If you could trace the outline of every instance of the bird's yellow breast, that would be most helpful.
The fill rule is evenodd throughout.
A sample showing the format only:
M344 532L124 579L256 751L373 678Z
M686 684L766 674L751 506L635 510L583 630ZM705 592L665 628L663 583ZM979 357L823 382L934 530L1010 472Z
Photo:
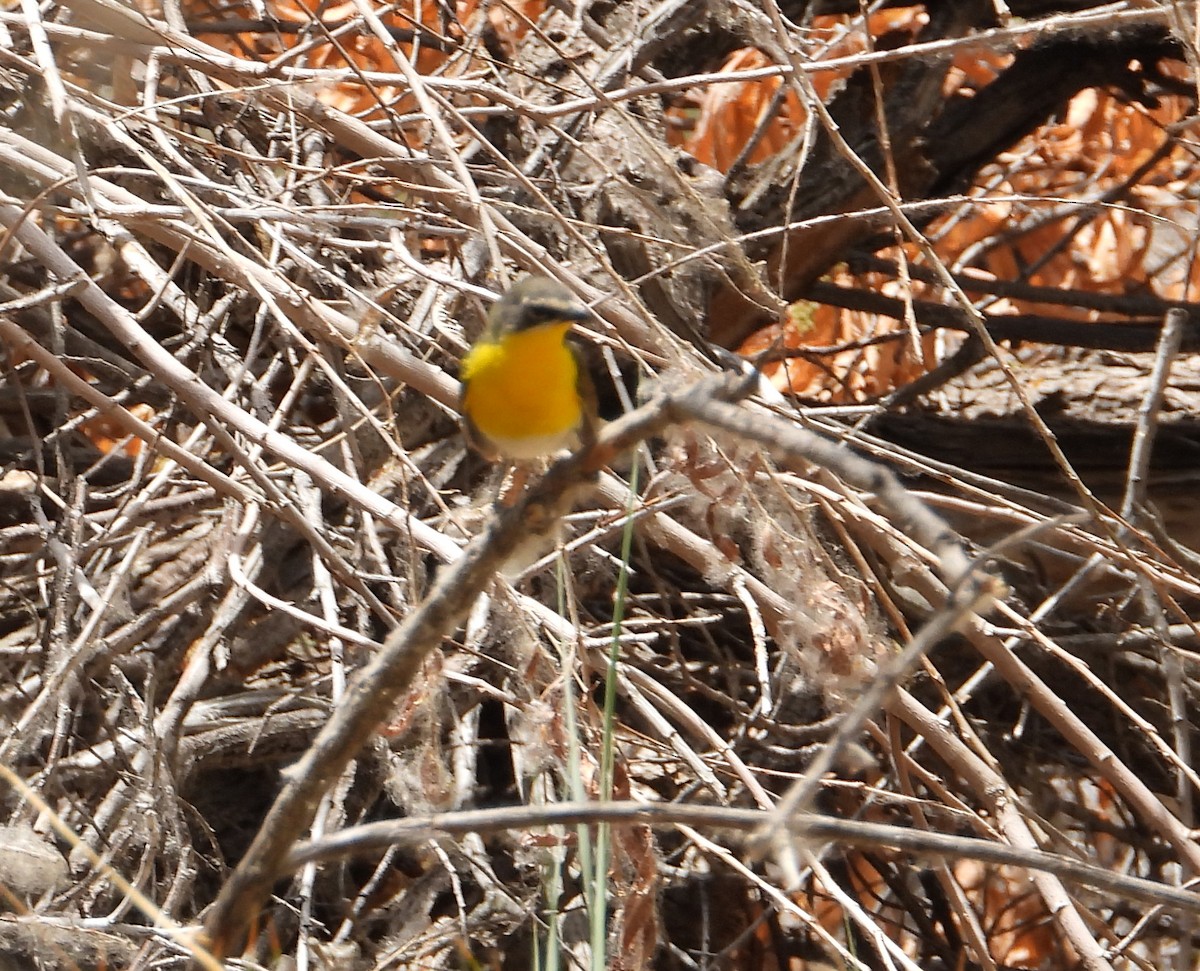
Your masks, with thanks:
M578 386L578 364L574 353L564 340L572 324L566 321L546 324L489 338L486 334L469 352L461 367L464 390L461 406L477 431L505 455L519 459L538 457L568 445L584 418Z

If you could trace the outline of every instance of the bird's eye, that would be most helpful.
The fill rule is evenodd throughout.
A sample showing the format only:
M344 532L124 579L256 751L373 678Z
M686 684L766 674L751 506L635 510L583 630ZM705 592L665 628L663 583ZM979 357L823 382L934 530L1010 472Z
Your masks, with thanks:
M561 318L561 311L553 307L541 305L532 305L527 310L527 315L531 322L538 324L546 323Z

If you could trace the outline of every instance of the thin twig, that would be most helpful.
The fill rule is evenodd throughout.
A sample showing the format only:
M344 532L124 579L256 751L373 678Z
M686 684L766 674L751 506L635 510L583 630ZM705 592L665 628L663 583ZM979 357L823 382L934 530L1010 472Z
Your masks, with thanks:
M287 873L307 864L329 862L352 856L377 853L395 846L418 846L431 839L510 830L524 832L540 827L603 823L644 824L663 827L681 824L712 830L731 830L751 835L763 825L764 810L701 805L628 802L569 802L552 805L506 807L441 813L352 826L336 834L296 845L283 862ZM1126 875L1050 853L963 836L808 813L795 817L788 826L789 835L794 839L873 849L888 848L944 860L969 859L999 865L1011 865L1052 874L1084 886L1111 891L1150 904L1200 914L1200 893Z
M1156 346L1156 354L1147 389L1137 415L1129 459L1126 485L1119 513L1124 520L1135 521L1137 507L1145 503L1145 491L1156 432L1172 365L1178 355L1188 321L1188 315L1183 309L1173 307L1166 312Z

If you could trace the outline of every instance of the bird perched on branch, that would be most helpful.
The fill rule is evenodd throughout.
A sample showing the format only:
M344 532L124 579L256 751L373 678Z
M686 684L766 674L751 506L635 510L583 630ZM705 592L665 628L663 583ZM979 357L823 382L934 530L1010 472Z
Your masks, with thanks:
M545 277L526 277L514 284L489 311L486 327L462 363L460 410L467 440L487 458L525 461L594 441L597 408L595 392L580 351L570 333L574 323L588 318L588 310L561 284Z

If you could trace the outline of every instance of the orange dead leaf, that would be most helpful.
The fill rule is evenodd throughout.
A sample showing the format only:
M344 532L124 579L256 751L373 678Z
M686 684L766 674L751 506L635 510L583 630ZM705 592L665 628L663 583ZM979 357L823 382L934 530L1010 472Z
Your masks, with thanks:
M737 352L750 357L775 347L786 350L814 348L821 354L809 358L798 356L763 365L763 372L781 392L832 402L858 402L882 395L924 373L934 363L934 335L922 337L919 356L914 354L910 337L897 322L872 314L824 305L797 304L788 323L764 328L746 340ZM896 285L875 273L857 277L841 269L831 276L841 285L892 290ZM863 343L894 333L895 339L872 343ZM857 344L833 354L825 349Z
M142 439L131 437L126 429L115 419L106 415L102 415L84 422L80 426L81 432L98 450L101 454L108 454L118 447L128 456L133 457L140 455L146 446ZM146 423L152 423L155 413L154 409L149 404L141 403L125 407L126 411Z
M216 47L244 56L270 60L298 50L307 67L336 69L352 66L363 71L396 72L389 48L365 28L347 31L340 29L360 16L352 1L319 5L300 0L266 0L265 8L270 18L281 25L278 30L258 23L259 14L249 5L226 6L217 14L201 3L191 3L185 12L196 24L197 36ZM455 41L463 35L461 24L479 11L477 1L459 4L458 16L450 16L443 5L408 0L378 14L383 26L402 39L397 46L414 61L417 71L426 75L444 66ZM317 96L334 108L369 118L381 115L385 108L399 115L412 110L411 98L398 87L387 85L373 88L355 80L325 85L316 89ZM205 22L218 26L231 19L241 19L256 26L235 34L204 30Z
M954 876L974 905L987 937L993 959L1011 968L1032 968L1069 966L1070 962L1062 964L1061 943L1056 932L1056 926L1047 911L1041 897L1033 888L1027 872L1011 867L988 867L973 861L962 861L953 867Z
M727 172L761 124L764 132L746 159L751 164L769 157L782 148L803 122L804 111L795 92L787 91L777 110L773 109L776 94L784 81L779 77L714 84L706 88L699 102L699 119L685 148L699 160ZM731 54L721 69L721 73L732 73L766 67L771 63L765 54L753 48L744 48Z

